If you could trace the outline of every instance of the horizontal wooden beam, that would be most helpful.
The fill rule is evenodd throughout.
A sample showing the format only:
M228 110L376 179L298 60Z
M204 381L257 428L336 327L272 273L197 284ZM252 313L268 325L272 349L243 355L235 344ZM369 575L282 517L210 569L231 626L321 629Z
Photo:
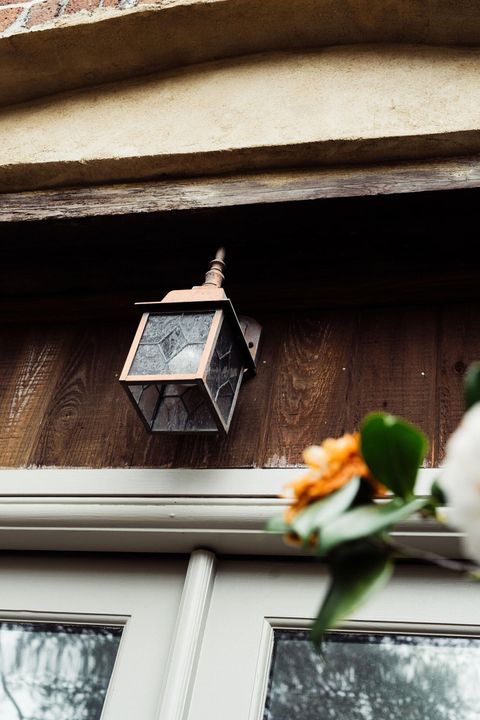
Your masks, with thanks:
M319 199L427 192L480 187L480 155L442 160L435 160L412 163L408 162L379 166L312 169L230 176L209 177L79 188L67 188L44 191L16 193L0 195L0 222L29 221L163 212L286 202L295 202Z

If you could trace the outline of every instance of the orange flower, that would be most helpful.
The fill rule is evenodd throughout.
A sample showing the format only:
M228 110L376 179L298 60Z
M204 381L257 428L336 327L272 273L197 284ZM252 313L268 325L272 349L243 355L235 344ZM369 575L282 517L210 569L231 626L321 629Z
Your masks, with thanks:
M310 446L304 452L303 457L310 470L304 477L288 485L294 502L287 510L285 516L286 522L292 522L295 516L309 504L326 496L339 489L346 484L356 475L366 480L372 485L375 495L383 495L387 492L386 488L374 479L360 454L360 436L358 432L354 434L346 434L342 437L337 439L328 438L319 446Z

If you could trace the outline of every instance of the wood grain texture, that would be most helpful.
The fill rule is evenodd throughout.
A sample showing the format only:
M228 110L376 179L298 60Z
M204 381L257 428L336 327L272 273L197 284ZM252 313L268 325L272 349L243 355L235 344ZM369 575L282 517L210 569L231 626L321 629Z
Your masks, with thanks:
M346 428L345 410L349 387L349 372L355 328L351 312L330 311L308 316L290 313L286 315L281 334L278 338L279 352L270 417L263 449L262 465L268 467L280 467L302 463L302 451L308 445L320 442L325 436L342 434Z
M464 374L470 363L476 360L480 360L480 326L479 319L480 308L478 304L470 303L468 304L448 305L443 308L440 317L440 330L438 354L438 382L436 404L439 420L437 456L440 462L443 458L445 445L450 435L456 428L464 411L463 388Z
M46 326L40 334L32 325L21 328L7 327L2 328L0 363L0 465L14 467L30 464L30 450L37 440L39 432L39 426L46 414L49 401L56 383L60 379L62 371L62 359L66 348L67 338L62 327L54 326Z
M429 437L431 448L427 464L438 465L446 438L458 422L462 409L462 377L467 364L480 356L480 328L477 321L480 308L480 302L467 304L313 310L302 312L255 313L263 321L265 342L257 376L243 386L229 436L225 439L206 440L192 437L165 438L146 434L117 379L137 323L128 320L92 323L0 325L0 465L6 467L39 466L78 467L287 467L300 464L303 447L354 428L365 413L375 409L393 411L420 425Z
M136 415L118 381L120 371L133 335L134 327L130 323L118 326L98 324L74 325L69 332L69 343L59 361L61 368L58 381L50 390L44 413L39 423L36 441L31 448L28 464L41 465L83 467L99 467L106 466L125 467L144 464L145 442L143 427L138 423ZM163 464L169 466L171 457L164 453ZM143 449L140 458L135 453L139 445Z
M308 169L278 172L127 184L7 194L0 195L0 222L77 218L95 216L154 213L198 209L311 200L319 199L421 192L480 187L480 159L477 155L443 160L434 160L362 167L350 167L313 170Z
M437 430L435 402L436 378L437 312L436 308L358 308L343 312L329 311L314 321L304 317L299 321L292 317L288 334L284 336L282 372L278 379L279 385L272 410L273 419L263 462L268 467L299 463L303 448L328 436L335 436L359 428L362 418L369 412L377 410L400 415L419 425L430 439L431 446L427 464L434 463Z
M429 439L430 447L426 465L435 464L435 448L438 429L436 405L438 310L434 307L406 307L391 308L369 308L356 311L357 324L355 334L356 341L350 364L350 391L346 403L349 428L358 428L367 413L377 411L389 412L405 418L420 427Z

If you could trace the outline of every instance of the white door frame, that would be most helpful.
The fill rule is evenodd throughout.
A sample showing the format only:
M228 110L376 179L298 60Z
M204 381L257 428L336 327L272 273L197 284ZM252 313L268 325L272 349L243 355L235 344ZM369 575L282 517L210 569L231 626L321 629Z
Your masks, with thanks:
M144 720L159 720L158 709L162 696L170 663L169 656L174 640L175 625L182 596L187 563L185 558L171 558L155 556L126 556L78 555L74 557L61 553L45 555L37 553L13 554L2 552L0 556L0 620L14 622L41 622L66 624L107 625L112 624L122 627L122 634L102 714L102 720L130 720L136 716Z
M304 471L300 468L287 469L183 470L99 470L47 469L0 470L0 550L186 554L190 555L167 665L168 675L154 720L187 720L201 652L216 579L216 555L251 556L299 556L299 551L284 544L280 536L264 533L266 521L286 506L287 500L278 496L285 484L296 478ZM394 533L405 544L458 557L460 553L460 534L431 522L412 519L396 528ZM421 470L416 490L418 495L426 494L438 470ZM254 695L261 704L265 677L261 674Z
M280 536L264 533L264 527L269 518L282 511L288 501L278 496L286 483L298 477L302 468L265 470L252 469L219 470L66 470L58 469L36 470L0 470L0 548L8 550L42 550L177 553L189 553L198 548L205 548L220 554L279 555L298 555L298 551L284 544ZM436 523L412 519L394 529L396 536L408 545L456 557L461 554L460 543L461 534ZM417 495L426 495L439 470L426 469L421 471L416 489Z

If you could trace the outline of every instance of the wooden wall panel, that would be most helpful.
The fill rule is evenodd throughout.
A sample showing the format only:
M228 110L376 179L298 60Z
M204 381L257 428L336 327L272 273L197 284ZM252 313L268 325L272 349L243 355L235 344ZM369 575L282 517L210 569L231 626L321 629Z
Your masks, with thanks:
M110 323L93 323L88 325L78 324L65 327L65 335L68 339L59 358L60 370L58 378L51 388L45 387L41 389L48 397L43 416L39 421L38 434L30 450L29 463L34 465L57 466L64 464L71 466L131 466L133 449L143 430L131 422L129 409L122 389L117 381L123 358L126 354L135 328L129 324L117 326Z
M50 398L62 374L63 360L68 343L68 336L62 326L44 326L40 329L34 326L25 325L18 328L9 326L2 330L0 344L0 465L12 467L35 464L29 453L40 437L40 427L47 413Z
M346 411L350 380L349 370L355 338L355 313L347 311L325 311L312 315L286 314L281 334L277 338L279 349L278 365L273 386L273 397L266 439L261 460L263 466L278 467L302 463L302 451L308 445L319 442L326 435L341 435L346 430Z
M349 395L347 399L348 428L358 427L363 417L371 411L383 411L404 417L419 426L430 440L430 447L427 465L435 463L435 446L437 431L437 412L436 408L438 308L410 307L391 307L358 310L357 317L356 341L349 368L351 378Z
M439 424L438 435L438 450L436 454L440 461L443 457L443 453L446 442L460 420L463 410L463 377L466 369L470 363L476 360L480 360L480 335L479 308L478 304L461 304L444 307L441 314L439 345L438 350L438 363L439 367L437 389L436 406Z
M431 448L427 463L435 465L441 460L444 441L457 424L462 412L462 377L467 364L480 356L480 328L477 321L480 302L454 305L334 309L257 315L264 325L264 344L257 377L243 386L229 437L225 438L168 437L147 435L117 380L136 325L133 320L0 326L0 465L6 467L37 466L93 467L284 467L300 464L303 447L354 428L367 411L379 409L398 413L419 424L430 438Z

